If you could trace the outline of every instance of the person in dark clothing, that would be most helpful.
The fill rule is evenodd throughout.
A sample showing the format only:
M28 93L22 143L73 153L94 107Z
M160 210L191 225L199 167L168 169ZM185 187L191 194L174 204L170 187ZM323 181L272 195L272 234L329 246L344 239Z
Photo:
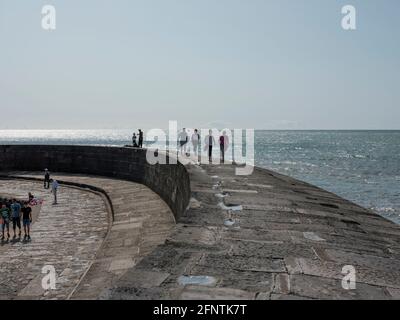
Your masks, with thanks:
M133 133L132 140L133 147L137 148L138 146L137 141L137 137L135 133Z
M139 148L142 148L143 146L143 132L140 128L139 130Z
M24 240L29 240L31 239L30 234L30 226L32 222L32 211L31 206L30 208L26 202L25 202L22 209L21 208L23 219L24 236Z
M50 173L46 167L44 177L44 187L45 189L49 189L50 187Z
M216 143L213 135L212 134L212 130L209 130L209 136L208 134L205 138L205 150L209 149L208 150L208 155L209 161L211 164L212 160L212 151L213 147Z
M225 160L225 152L227 151L229 144L229 138L226 134L226 131L223 131L223 135L221 135L219 139L220 149L220 159L223 164Z

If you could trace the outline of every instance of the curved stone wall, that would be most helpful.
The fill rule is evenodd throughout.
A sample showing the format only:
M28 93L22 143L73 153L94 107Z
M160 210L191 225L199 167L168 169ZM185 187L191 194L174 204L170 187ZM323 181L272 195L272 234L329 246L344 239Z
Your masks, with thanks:
M131 148L113 147L46 145L6 145L0 147L0 171L43 171L46 167L52 172L61 172L94 175L116 178L144 184L155 192L169 205L177 220L185 211L190 199L190 182L188 173L182 164L150 165L146 160L146 150Z

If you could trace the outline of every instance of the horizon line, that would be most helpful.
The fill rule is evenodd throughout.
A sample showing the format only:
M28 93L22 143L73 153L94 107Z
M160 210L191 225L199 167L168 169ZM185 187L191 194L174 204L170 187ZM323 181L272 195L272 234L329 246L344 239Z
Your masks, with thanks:
M69 128L62 129L46 128L36 128L30 129L26 128L20 129L0 128L0 131L99 131L103 130L114 131L137 130L139 130L134 128L74 128L76 129ZM362 129L272 129L250 128L231 128L231 130L236 129L240 129L244 130L248 129L252 129L256 131L400 131L400 128L396 129L370 129L366 128ZM156 128L168 131L168 128ZM193 128L187 127L188 130ZM178 131L182 130L178 127ZM210 129L208 128L202 128L205 129ZM217 128L211 128L214 129L219 129ZM225 129L230 129L228 128L222 128ZM147 129L142 129L145 130Z

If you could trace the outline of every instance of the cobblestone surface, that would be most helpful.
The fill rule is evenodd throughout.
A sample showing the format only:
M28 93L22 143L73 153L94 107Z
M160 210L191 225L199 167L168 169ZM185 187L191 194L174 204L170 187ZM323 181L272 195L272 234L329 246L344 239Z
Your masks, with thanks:
M72 295L72 299L259 299L400 299L400 227L370 211L360 207L333 194L303 182L267 170L257 169L251 176L236 176L232 165L212 166L199 166L188 163L187 168L190 175L192 200L188 209L175 225L171 211L157 196L144 186L118 180L68 175L58 178L99 186L109 194L115 213L115 220L108 236L82 281ZM342 286L343 266L354 266L356 273L356 290L347 290ZM213 279L204 283L195 279ZM181 279L190 279L189 283L184 283Z
M73 188L61 187L59 193L58 205L52 205L53 197L49 190L44 190L41 183L25 181L1 180L0 187L0 195L8 194L21 199L26 199L29 191L39 198L44 200L38 217L32 226L31 232L32 242L23 242L18 238L7 241L1 243L0 252L0 299L66 299L68 295L79 282L81 278L90 266L106 235L108 227L107 210L102 197L92 192L84 191ZM41 269L46 265L54 266L56 273L56 290L44 290L41 285L44 275Z
M110 231L101 248L93 258L90 267L82 280L73 292L68 296L72 299L95 299L103 297L102 292L111 287L129 270L133 268L142 258L150 253L156 246L163 244L175 226L175 219L170 209L161 198L147 187L143 185L127 181L90 176L58 174L55 178L60 181L70 182L98 187L105 191L110 198L114 212L114 219ZM41 175L30 173L18 174L18 176L40 178Z

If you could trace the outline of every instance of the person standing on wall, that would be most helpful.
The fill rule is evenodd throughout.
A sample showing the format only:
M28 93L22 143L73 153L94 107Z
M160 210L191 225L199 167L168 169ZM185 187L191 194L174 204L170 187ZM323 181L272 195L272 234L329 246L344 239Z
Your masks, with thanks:
M59 186L58 181L54 179L55 180L52 180L51 188L51 192L52 192L54 196L54 200L53 205L57 205L57 194Z
M186 130L186 128L183 128L179 135L178 140L179 138L178 144L179 142L179 147L181 155L186 153L186 147L188 140L188 136Z
M212 163L212 150L214 145L216 144L214 136L212 134L212 130L209 130L209 134L205 137L205 150L208 150L209 163Z
M219 139L220 149L220 159L223 164L225 160L225 153L227 150L229 146L229 138L226 134L226 131L223 131L223 133L220 137Z
M143 132L140 128L139 131L139 142L138 147L141 148L143 147Z
M50 187L50 173L46 167L44 175L44 187L45 189L49 189Z
M132 139L132 143L133 147L137 148L138 146L137 142L137 138L136 133L133 133Z
M199 155L198 154L198 149L200 140L200 136L197 129L195 129L193 134L191 138L191 141L192 143L195 156Z

